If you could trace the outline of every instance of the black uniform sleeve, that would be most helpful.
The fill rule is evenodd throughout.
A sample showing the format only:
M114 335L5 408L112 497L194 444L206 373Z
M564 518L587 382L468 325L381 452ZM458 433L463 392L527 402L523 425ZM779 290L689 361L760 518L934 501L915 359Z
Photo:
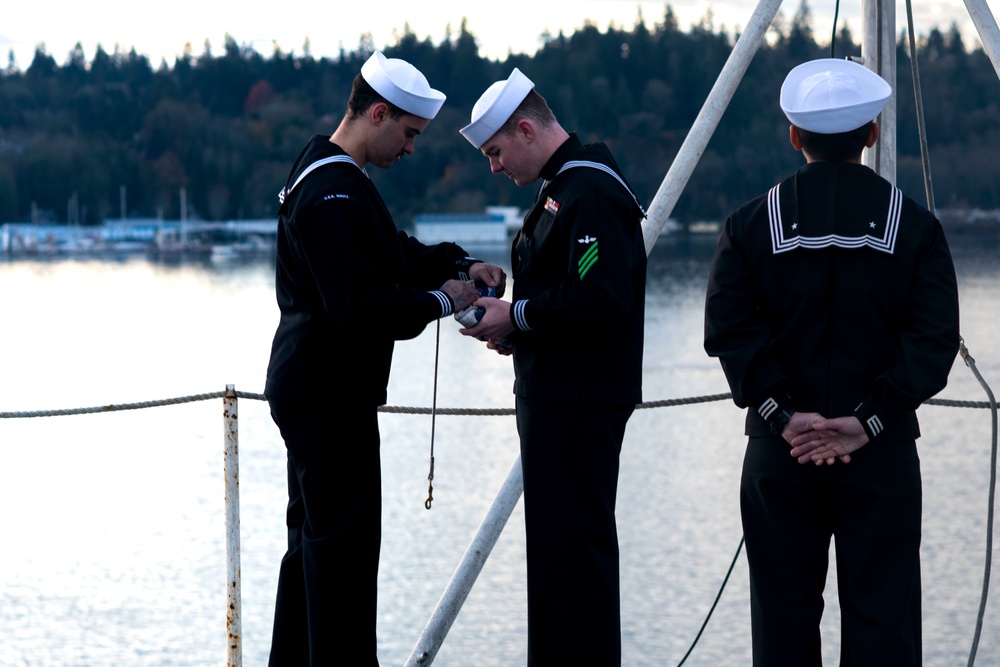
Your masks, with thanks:
M870 395L864 398L854 413L862 423L870 438L874 438L901 413L915 409L946 386L948 376L958 350L960 341L957 284L952 258L941 226L935 221L917 264L907 310L911 314L903 327L892 367L875 379Z
M710 356L719 358L737 406L755 409L765 420L774 425L783 418L782 413L794 411L793 401L788 392L789 385L778 363L769 352L770 334L763 312L756 307L749 261L735 238L743 229L741 211L737 212L726 221L718 243L710 272L705 307L705 350Z
M386 266L400 266L404 258L391 256L399 253L395 232L388 234L380 221L374 219L367 208L353 197L323 199L297 221L302 253L314 280L323 311L330 320L343 327L371 327L398 340L416 337L429 322L450 312L447 295L401 284L401 276L386 275Z
M398 231L398 236L402 245L407 266L416 285L429 290L436 289L449 279L468 280L469 266L482 260L470 257L466 251L455 243L441 243L433 245L426 245L402 231Z

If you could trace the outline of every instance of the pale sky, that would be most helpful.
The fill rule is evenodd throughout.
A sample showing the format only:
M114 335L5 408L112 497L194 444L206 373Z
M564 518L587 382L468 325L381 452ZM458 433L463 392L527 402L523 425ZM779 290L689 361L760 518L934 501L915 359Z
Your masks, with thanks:
M661 20L667 3L672 7L684 31L711 12L716 30L723 26L730 32L747 24L756 6L756 0L674 0L666 3L629 0L509 0L495 4L470 0L459 2L379 0L375 2L339 2L311 0L280 2L209 0L175 0L150 4L133 0L52 0L45 2L10 2L0 14L0 67L6 66L12 49L22 71L30 65L36 46L41 45L61 66L78 41L89 63L99 43L107 52L134 50L147 56L155 69L165 57L169 67L189 43L195 56L202 55L207 39L216 55L221 54L227 32L238 44L249 46L267 58L276 42L284 52L301 55L307 38L313 57L335 56L341 48L355 50L363 33L371 33L377 49L393 44L406 23L419 39L429 38L436 44L442 42L448 24L455 35L464 16L485 57L502 59L509 53L534 53L544 32L570 34L588 20L604 32L610 24L631 29L640 10L649 28ZM956 21L967 42L979 42L962 0L912 0L918 36L935 25L945 32ZM807 0L818 42L828 43L836 0ZM838 24L847 21L857 41L861 33L861 0L842 0ZM788 21L795 14L802 0L785 0L781 12ZM905 0L897 1L897 33L905 28Z

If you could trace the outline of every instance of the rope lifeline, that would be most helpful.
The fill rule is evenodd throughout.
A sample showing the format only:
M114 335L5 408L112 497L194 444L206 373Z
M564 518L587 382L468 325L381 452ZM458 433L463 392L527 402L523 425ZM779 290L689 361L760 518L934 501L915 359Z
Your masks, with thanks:
M224 398L226 394L225 390L180 397L122 404L110 404L101 406L29 411L14 411L0 412L0 419L29 418L91 414L142 409ZM243 398L253 400L266 400L263 394L238 391L234 393L237 398Z
M186 396L131 403L111 404L101 406L27 411L0 411L0 419L12 419L78 415L143 409L225 398L225 391L218 391ZM514 408L456 408L393 406L378 406L377 411L392 414L467 416L513 416L515 412ZM731 393L724 393L644 402L636 405L636 409L646 409L687 405L710 402L722 401L731 399ZM987 409L992 407L989 401L972 401L931 398L923 404L953 407ZM266 401L266 396L262 393L235 391L236 398L251 400Z

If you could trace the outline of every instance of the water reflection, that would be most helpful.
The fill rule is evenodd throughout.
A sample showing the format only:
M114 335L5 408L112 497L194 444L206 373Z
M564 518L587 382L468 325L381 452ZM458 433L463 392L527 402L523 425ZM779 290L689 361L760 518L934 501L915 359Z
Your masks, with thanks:
M225 652L225 581L221 405L215 401L124 413L0 421L0 534L7 536L0 552L0 665L124 665L198 666L223 663ZM99 405L218 391L231 382L244 391L260 391L276 315L270 262L165 264L133 259L119 261L0 262L0 307L6 318L0 410L22 410ZM625 665L640 667L677 664L704 618L739 541L738 482L743 446L741 413L726 401L637 412L629 426L622 459L619 500ZM512 418L437 418L434 509L424 510L431 417L383 414L384 541L380 578L380 656L384 665L403 664L517 452ZM972 638L982 579L990 425L988 412L928 406L923 409L925 657L927 665L963 664ZM727 392L722 372L701 348L703 298L712 239L661 239L650 259L644 395L647 401ZM282 444L261 402L240 401L244 665L266 665L277 564L283 551L284 469ZM498 667L524 663L524 565L522 519L518 507L439 654L436 665ZM512 407L510 362L457 333L457 322L442 320L437 405L462 407ZM961 287L962 333L987 380L1000 378L1000 354L992 323L1000 305L996 239L954 239ZM687 665L750 664L746 562L741 558L712 621ZM417 339L398 344L389 393L393 405L431 405L436 332L433 324ZM1000 664L1000 621L991 602L976 664ZM943 397L979 401L984 396L969 371L959 361ZM825 660L836 664L838 612L833 587L828 596ZM506 249L477 249L477 255L506 266Z

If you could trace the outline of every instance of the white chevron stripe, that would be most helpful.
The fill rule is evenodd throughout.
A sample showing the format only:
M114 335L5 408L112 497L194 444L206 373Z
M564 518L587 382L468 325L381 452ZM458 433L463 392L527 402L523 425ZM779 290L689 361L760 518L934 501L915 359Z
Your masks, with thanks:
M758 412L761 417L766 420L778 409L778 403L774 399L769 397L758 409Z
M872 415L866 422L873 435L879 435L882 431L884 427L881 421L877 415Z

